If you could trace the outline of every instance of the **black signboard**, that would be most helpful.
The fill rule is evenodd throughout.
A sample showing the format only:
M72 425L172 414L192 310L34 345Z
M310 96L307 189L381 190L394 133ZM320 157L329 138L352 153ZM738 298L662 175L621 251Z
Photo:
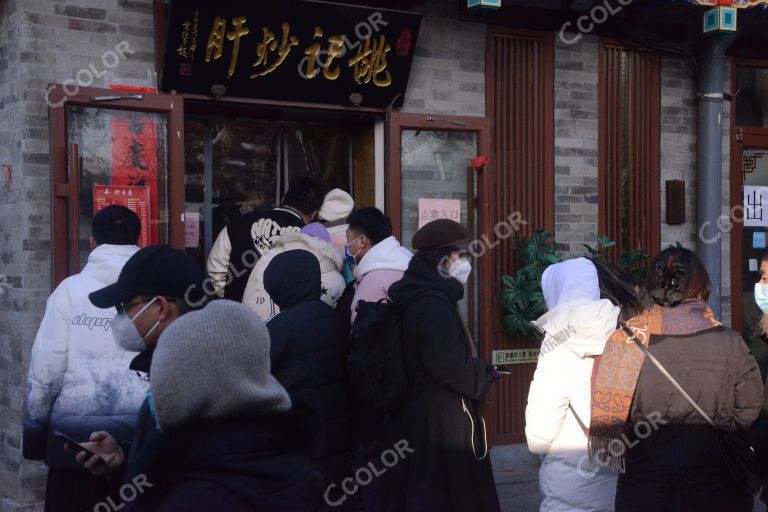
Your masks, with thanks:
M239 1L233 0L171 0L165 54L161 83L162 90L202 94L384 108L401 94L393 106L401 106L407 84L422 16L415 13L337 4L312 0Z

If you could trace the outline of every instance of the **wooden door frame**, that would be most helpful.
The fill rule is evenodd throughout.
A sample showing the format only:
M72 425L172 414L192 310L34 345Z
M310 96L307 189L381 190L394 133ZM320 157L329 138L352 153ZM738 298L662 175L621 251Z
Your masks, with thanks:
M730 119L730 204L732 210L743 207L742 188L743 183L742 170L742 152L745 147L768 147L768 128L740 127L736 125L736 110L734 102L731 106ZM743 315L744 310L742 289L743 285L741 271L742 249L743 236L741 220L732 215L730 220L732 227L730 234L730 265L731 327L738 332L744 334ZM731 91L736 91L738 87L737 74L737 66L759 67L768 69L768 60L732 57L731 62Z
M389 123L387 127L387 154L388 170L385 174L385 205L392 222L394 235L400 239L402 234L401 201L401 137L404 130L438 131L457 132L472 132L477 134L478 155L490 155L491 145L490 120L486 117L478 117L432 114L392 112L389 116ZM478 321L480 336L480 355L487 360L491 360L493 345L491 341L493 331L492 326L493 319L492 310L493 299L492 292L492 262L486 254L486 258L478 258L474 263L479 285L478 296ZM477 187L478 237L488 240L492 231L492 219L491 196L492 186L490 165L486 165L482 170L477 171ZM490 445L494 438L493 425L495 425L493 417L497 412L492 409L491 392L482 399L482 410L489 428L487 434Z
M137 93L96 88L68 86L53 83L49 88L51 194L52 256L51 260L52 282L54 288L65 278L79 271L78 262L67 255L69 241L75 235L79 240L79 233L71 233L72 223L68 226L65 220L70 212L79 215L79 197L72 189L75 182L70 180L68 174L68 145L66 107L74 106L165 114L168 116L167 128L169 227L169 242L174 247L184 249L184 225L182 219L184 208L184 128L183 101L174 95L147 93L141 93L144 100L130 99L101 102L92 101L94 96L132 96Z

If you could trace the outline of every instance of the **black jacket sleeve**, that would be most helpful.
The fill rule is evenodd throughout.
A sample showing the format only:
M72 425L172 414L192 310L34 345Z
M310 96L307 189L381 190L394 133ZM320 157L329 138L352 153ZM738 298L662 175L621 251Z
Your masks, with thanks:
M416 312L417 316L415 339L420 341L420 360L434 380L465 397L477 400L485 394L493 380L493 371L483 359L469 357L464 332L456 311L443 301L435 300L423 300Z

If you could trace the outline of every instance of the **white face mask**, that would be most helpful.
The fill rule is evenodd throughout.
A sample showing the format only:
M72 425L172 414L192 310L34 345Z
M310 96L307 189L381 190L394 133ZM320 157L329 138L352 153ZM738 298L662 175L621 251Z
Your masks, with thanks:
M462 284L464 284L467 282L472 269L471 265L469 261L466 257L463 257L453 262L452 262L448 272L449 275L454 278Z
M763 313L768 314L768 285L759 283L755 283L754 292L755 301L757 305Z
M134 324L134 320L140 316L150 305L156 301L158 297L155 297L142 308L139 311L133 318L128 317L126 312L120 313L115 316L111 324L112 334L117 346L123 350L135 352L143 352L146 348L144 342L153 332L160 323L158 319L143 338Z

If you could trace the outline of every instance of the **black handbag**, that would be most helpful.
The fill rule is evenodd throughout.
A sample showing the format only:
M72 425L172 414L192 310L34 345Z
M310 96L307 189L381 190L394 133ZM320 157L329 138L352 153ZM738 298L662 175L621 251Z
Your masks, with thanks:
M712 420L687 393L626 325L620 324L623 330L645 354L645 355L681 394L707 423L717 431L718 446L721 456L736 482L743 490L753 495L757 494L764 483L764 479L768 472L768 467L759 460L754 450L744 439L733 433L720 428Z

